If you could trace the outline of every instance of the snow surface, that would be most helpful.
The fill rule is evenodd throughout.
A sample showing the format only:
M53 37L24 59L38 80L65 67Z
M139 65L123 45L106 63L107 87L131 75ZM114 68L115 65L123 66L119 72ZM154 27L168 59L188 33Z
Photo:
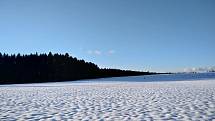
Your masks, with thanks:
M86 121L91 120L97 120L101 121L105 120L115 120L119 121L124 120L130 121L131 120L135 121L142 120L150 121L155 120L183 120L187 121L191 120L196 121L206 121L215 120L215 79L212 78L208 79L183 80L177 81L151 81L146 82L136 81L132 80L138 77L126 77L126 79L130 78L131 81L119 81L113 82L113 79L123 79L121 78L112 78L111 81L102 81L103 79L85 82L81 83L73 82L49 83L37 84L3 85L0 86L0 121L17 120L82 120ZM161 75L151 76L149 78L157 78ZM142 76L143 80L149 77Z

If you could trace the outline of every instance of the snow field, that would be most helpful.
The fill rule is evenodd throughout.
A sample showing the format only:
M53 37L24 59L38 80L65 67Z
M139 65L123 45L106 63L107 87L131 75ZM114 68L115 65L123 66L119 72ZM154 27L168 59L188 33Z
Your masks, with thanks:
M175 120L179 121L181 120L206 121L215 120L215 80L200 80L196 81L183 81L161 82L125 82L93 83L82 83L56 86L58 85L46 84L45 86L39 85L39 86L28 84L20 86L4 86L0 87L0 121L19 120L53 120L81 120L86 121L91 120L106 121L112 120L121 121L131 121L129 120L138 121L167 120Z

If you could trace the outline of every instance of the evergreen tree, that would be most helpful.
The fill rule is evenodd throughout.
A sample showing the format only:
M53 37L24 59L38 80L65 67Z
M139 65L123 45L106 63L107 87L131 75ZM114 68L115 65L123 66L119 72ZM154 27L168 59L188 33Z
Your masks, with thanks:
M78 60L78 59L74 57L74 58L67 53L63 54L52 54L50 51L47 56L47 54L39 54L36 52L35 54L25 55L21 55L19 52L16 56L14 53L13 55L4 54L0 53L0 84L21 83L33 83L57 81L69 81L81 79L99 78L104 77L121 76L142 75L153 74L155 73L143 72L128 71L116 69L101 69L96 65L95 64L90 62L86 62L83 60Z

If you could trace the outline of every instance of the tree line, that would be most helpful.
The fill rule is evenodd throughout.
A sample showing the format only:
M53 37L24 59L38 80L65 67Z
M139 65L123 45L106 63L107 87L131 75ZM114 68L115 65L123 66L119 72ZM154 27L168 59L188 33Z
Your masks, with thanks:
M50 51L48 54L44 53L45 54L38 54L38 53L26 55L16 54L9 55L4 53L4 54L0 53L0 84L10 84L17 83L15 84L24 83L38 83L45 82L66 81L70 81L82 79L89 79L95 78L112 77L123 76L146 75L153 74L155 73L145 72L140 72L127 70L111 69L103 69L99 68L96 64L90 62L86 62L83 60L79 60L76 58L71 56L67 53L63 54L52 54Z

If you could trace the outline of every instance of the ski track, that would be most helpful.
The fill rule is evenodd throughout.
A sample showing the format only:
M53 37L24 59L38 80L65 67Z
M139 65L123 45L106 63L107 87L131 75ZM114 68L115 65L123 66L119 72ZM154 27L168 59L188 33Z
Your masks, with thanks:
M58 86L54 85L38 86L33 85L31 86L11 86L9 87L5 86L0 87L0 121L21 120L33 120L31 121L40 120L80 120L87 121L91 120L106 121L112 120L119 121L123 120L128 121L132 120L134 121L175 120L179 121L181 120L206 121L215 120L215 80L200 80L196 81L184 81L162 82L132 82L88 83L65 85Z

